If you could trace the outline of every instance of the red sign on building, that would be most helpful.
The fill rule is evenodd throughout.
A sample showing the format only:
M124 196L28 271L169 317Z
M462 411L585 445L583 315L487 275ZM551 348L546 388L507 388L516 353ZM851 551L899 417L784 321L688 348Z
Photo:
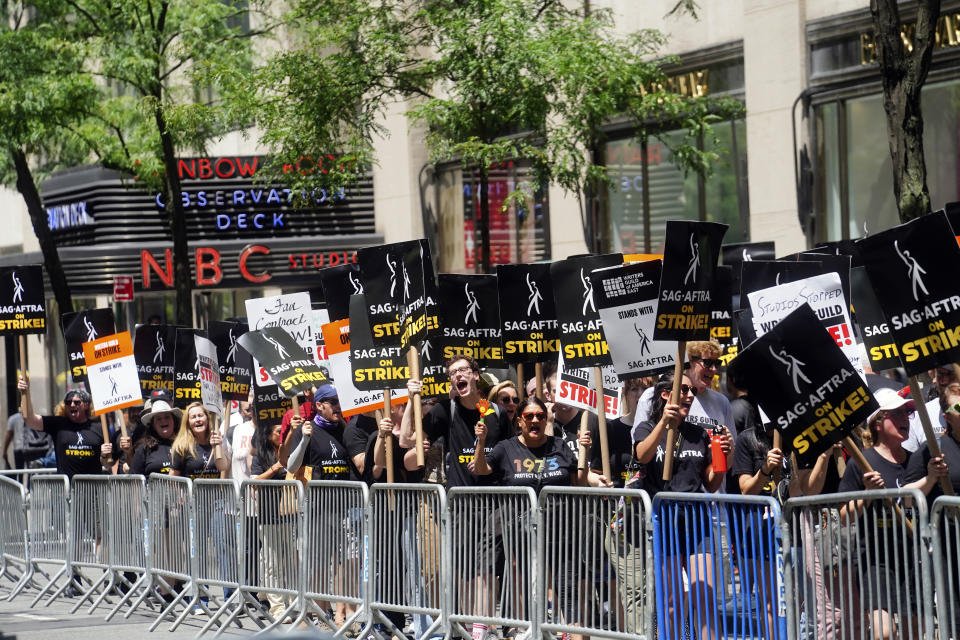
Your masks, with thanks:
M131 302L134 298L134 284L132 276L114 276L114 300L118 302Z

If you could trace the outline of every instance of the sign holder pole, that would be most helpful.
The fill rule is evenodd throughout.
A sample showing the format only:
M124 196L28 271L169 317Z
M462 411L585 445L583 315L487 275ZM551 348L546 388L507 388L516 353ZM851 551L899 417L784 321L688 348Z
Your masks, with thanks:
M518 396L521 400L525 399L524 368L523 363L517 363L516 366L517 388Z
M952 362L952 367L954 374L956 382L960 382L960 365L959 365L955 362L953 364Z
M18 335L18 341L19 353L20 375L25 379L27 378L26 361L26 335ZM26 416L28 415L27 398L28 393L23 393L21 396L21 415Z
M115 417L121 433L121 436L125 438L128 437L128 434L126 426L125 418L123 414L123 409L119 409L115 411Z
M686 340L678 341L677 352L675 362L673 386L671 394L671 403L678 404L680 397L680 391L686 348ZM664 483L669 482L672 478L675 441L673 434L674 427L669 427L666 432L666 443L662 477Z
M911 397L915 405L915 410L920 419L926 438L927 447L932 457L937 458L941 457L941 451L938 443L928 414L920 390L919 382L916 376L909 376L908 381L910 389ZM955 496L953 485L948 475L940 479L940 484L943 494L947 496Z
M394 472L394 462L393 437L391 433L385 437L384 441L385 447L387 483L395 483ZM391 398L392 390L388 388L383 390L383 416L390 417L391 413ZM417 443L420 444L422 450L422 439ZM377 427L379 430L379 419Z
M593 370L594 384L596 393L595 398L595 404L597 412L598 422L598 430L601 452L602 470L605 477L612 482L610 465L609 448L605 408L605 402L603 386L603 376L601 367L595 366Z
M108 427L105 413L99 414L103 440L105 444L106 443L110 442L109 428Z
M778 429L774 428L774 431L772 439L773 440L772 444L773 448L782 450L782 435ZM782 478L782 464L773 470L773 480L776 485L778 485Z
M861 468L866 474L875 471L866 459L860 449L850 436L846 436L842 441L845 447ZM903 512L900 505L888 499L883 500L888 506L892 506L896 514L902 519L908 530L912 535L913 531L913 525Z
M422 423L422 406L420 393L416 393L411 399L413 406L413 414L416 438L416 459L418 467L422 469L425 465L424 442ZM412 379L420 379L421 375L418 346L412 344L407 353L409 374ZM385 409L389 417L390 412L390 394L388 391L385 395ZM392 455L392 449L388 449L390 455Z
M224 416L222 420L221 437L225 437L230 427L231 415L231 404L228 400L224 407L223 414ZM223 446L218 444L214 451L214 457L215 459L222 456L221 447Z
M544 387L543 364L542 362L536 362L535 365L536 389L536 396L542 401L544 401Z
M589 454L590 448L585 445L579 444L578 447L578 471L588 472L589 468ZM577 433L579 434L588 429L588 418L589 412L585 410L581 412L580 423Z

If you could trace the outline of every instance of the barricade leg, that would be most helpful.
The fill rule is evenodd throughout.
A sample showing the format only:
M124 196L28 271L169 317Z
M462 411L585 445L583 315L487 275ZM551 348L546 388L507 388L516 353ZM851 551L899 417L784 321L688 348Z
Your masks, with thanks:
M69 558L69 484L66 476L46 474L33 477L27 522L30 553L30 567L31 579L39 574L46 582L38 585L38 592L30 604L31 608L37 605L43 597L55 589L57 582L68 572ZM42 567L49 564L55 565L58 569L50 576ZM29 584L25 582L11 593L10 599L15 597Z
M107 522L108 476L74 476L71 482L71 529L73 533L71 567L75 570L69 581L79 585L82 591L80 598L70 612L74 613L87 602L91 601L90 613L106 600L109 592L114 587L114 577L109 565L109 540ZM84 579L82 569L88 569L99 573L86 589L82 587Z
M194 524L196 557L194 585L197 597L196 604L202 614L210 617L197 636L203 635L217 625L216 636L237 619L242 610L239 577L238 532L239 513L237 493L232 481L199 479L193 482L192 516ZM223 601L218 605L213 590L218 588L223 590ZM261 624L254 616L254 623ZM222 623L218 622L226 615Z

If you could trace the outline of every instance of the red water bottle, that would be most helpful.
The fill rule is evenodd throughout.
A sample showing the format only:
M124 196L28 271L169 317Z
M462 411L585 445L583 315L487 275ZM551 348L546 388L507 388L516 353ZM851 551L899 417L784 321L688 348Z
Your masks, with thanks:
M714 427L711 436L711 450L713 470L716 473L724 473L728 470L727 465L726 456L722 448L722 443L723 437L721 427Z

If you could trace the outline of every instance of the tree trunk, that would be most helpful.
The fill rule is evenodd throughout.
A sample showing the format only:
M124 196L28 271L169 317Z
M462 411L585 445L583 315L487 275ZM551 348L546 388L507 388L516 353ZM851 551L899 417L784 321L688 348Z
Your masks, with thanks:
M158 98L154 112L161 143L162 154L165 171L165 191L166 203L165 208L169 227L173 243L174 283L176 302L176 324L189 327L193 326L192 307L192 285L189 264L189 250L186 234L185 216L181 196L181 186L173 140L168 130L162 108L162 101Z
M479 244L481 260L481 273L487 274L491 272L490 220L489 189L489 167L481 167L479 190L480 199L479 214L478 219L480 234L480 239Z
M901 221L905 222L931 212L931 207L923 145L923 121L921 109L921 91L928 73L935 41L936 24L940 14L940 0L918 0L916 25L912 40L912 51L906 51L901 33L901 20L896 0L871 0L875 44L882 82L884 107L886 115L889 145L892 162L894 192Z
M35 234L38 240L51 286L61 314L73 311L72 298L60 258L48 224L48 219L38 190L24 151L19 148L10 150L17 173L16 186L25 201Z

